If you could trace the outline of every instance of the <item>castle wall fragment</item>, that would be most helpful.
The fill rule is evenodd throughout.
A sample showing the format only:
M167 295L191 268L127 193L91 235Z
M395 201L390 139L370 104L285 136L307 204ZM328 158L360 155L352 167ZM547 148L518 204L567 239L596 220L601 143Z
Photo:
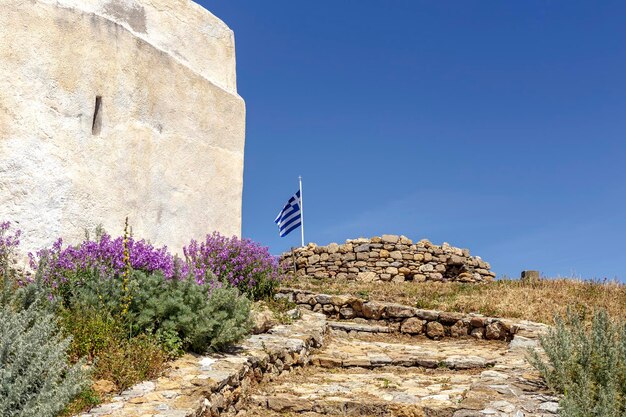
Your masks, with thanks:
M135 235L178 251L192 237L198 238L215 229L226 235L240 235L245 125L245 103L236 92L234 34L223 22L190 0L36 0L32 1L6 0L0 3L0 220L10 220L24 232L22 246L30 252L49 245L58 235L71 242L82 240L85 230L100 224L113 234L119 234L128 215Z

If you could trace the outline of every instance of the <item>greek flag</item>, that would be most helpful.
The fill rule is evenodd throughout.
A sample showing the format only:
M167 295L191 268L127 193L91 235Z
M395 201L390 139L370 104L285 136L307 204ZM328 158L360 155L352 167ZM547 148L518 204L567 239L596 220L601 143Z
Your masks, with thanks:
M275 219L275 223L279 226L279 234L282 238L301 225L301 205L300 190L294 196L289 199L287 203Z

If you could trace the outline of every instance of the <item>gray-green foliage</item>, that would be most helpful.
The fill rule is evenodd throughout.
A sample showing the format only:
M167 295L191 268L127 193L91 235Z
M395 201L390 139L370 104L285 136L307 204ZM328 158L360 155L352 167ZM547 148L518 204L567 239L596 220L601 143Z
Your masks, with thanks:
M599 311L594 315L590 329L586 329L580 316L569 310L565 318L557 317L556 324L547 335L541 338L541 345L545 352L545 358L535 350L531 351L531 363L539 370L549 387L563 394L561 417L626 417L626 323L622 320L611 320L606 311Z
M139 332L147 331L155 333L165 345L175 346L179 344L182 348L201 353L209 349L219 350L242 339L250 331L250 301L239 293L237 289L232 287L216 288L209 292L208 286L198 285L191 277L184 280L167 280L159 273L146 274L135 270L132 276L132 299L130 309L130 319L134 331Z
M30 286L16 291L5 274L0 280L3 287L0 305L0 416L29 417L33 416L50 417L55 416L79 393L88 385L88 379L82 363L68 366L67 350L70 340L62 337L59 333L54 315L44 308L36 287Z

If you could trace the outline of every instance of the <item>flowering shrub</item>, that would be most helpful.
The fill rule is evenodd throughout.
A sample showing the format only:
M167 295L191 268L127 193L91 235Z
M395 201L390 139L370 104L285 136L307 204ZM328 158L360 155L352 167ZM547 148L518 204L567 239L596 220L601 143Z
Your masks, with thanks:
M76 246L64 246L61 237L49 249L45 249L38 252L36 257L29 253L32 269L41 268L42 279L54 289L61 287L68 283L73 284L81 280L81 275L87 272L98 274L100 279L109 279L121 276L126 268L124 256L124 237L119 237L113 240L109 234L104 233L95 240L87 240ZM180 267L175 257L168 252L166 247L160 248L155 248L144 240L137 241L129 237L127 241L130 265L135 270L149 272L160 271L168 280L182 273Z
M0 268L4 268L7 267L11 256L16 248L18 247L20 242L19 239L21 235L21 230L10 231L11 227L10 222L2 222L0 225Z
M232 285L255 300L271 296L281 280L281 274L277 259L269 253L268 249L248 239L240 239L236 237L228 238L215 231L206 237L205 241L199 243L193 240L183 249L189 273L193 274L197 282L202 283L206 282L212 274L222 282Z

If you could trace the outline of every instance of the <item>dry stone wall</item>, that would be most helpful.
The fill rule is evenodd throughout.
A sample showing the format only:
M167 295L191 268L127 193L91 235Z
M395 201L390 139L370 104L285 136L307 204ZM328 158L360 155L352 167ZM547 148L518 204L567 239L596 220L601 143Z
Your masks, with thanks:
M329 322L330 328L347 332L366 333L389 333L398 332L411 335L424 335L432 339L472 337L476 339L499 340L511 341L516 335L533 337L546 331L547 326L521 320L516 321L502 318L490 317L475 313L446 312L422 309L394 303L371 301L351 295L338 295L320 294L301 289L283 288L276 295L276 299L285 299L296 304L299 308L325 314L329 319L341 320L337 322Z
M297 276L311 276L321 279L327 278L353 280L365 282L386 281L400 282L409 281L423 282L428 281L453 281L473 283L492 281L496 275L491 269L490 264L475 256L470 256L469 250L454 247L444 243L440 246L433 244L427 240L421 240L416 243L404 236L384 235L381 237L363 238L348 240L343 244L332 243L326 246L318 246L313 243L282 255L281 262L286 269L295 269Z

